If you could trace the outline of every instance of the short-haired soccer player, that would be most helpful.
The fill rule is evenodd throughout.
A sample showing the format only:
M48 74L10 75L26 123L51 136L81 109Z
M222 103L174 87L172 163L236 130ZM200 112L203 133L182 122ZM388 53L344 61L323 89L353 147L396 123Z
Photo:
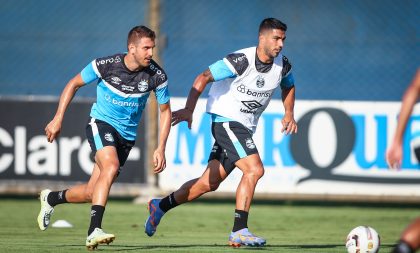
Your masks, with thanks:
M159 173L164 170L166 166L165 151L167 138L171 127L171 113L167 77L163 70L152 58L155 45L155 32L144 26L136 26L129 32L127 42L128 52L96 59L91 62L78 74L67 83L60 98L57 111L52 121L46 126L45 131L49 142L53 141L60 132L65 111L70 103L77 90L87 84L97 80L97 100L92 106L86 130L87 137L95 158L95 164L90 178L87 183L74 186L67 190L51 192L48 188L40 193L41 208L38 218L38 223L41 230L47 229L55 206L64 203L91 203L91 222L87 233L86 246L89 250L95 249L99 244L112 242L116 236L102 231L102 220L111 186L116 179L134 144L139 121L151 91L155 92L160 111L160 133L158 146L153 154L154 172Z
M233 228L229 237L229 244L234 247L238 247L242 245L259 246L265 245L266 240L249 232L247 223L249 211L257 183L264 173L264 168L256 146L252 138L260 116L269 103L276 88L281 88L285 114L282 120L282 132L288 134L297 133L297 125L294 118L295 86L290 63L286 57L280 53L285 43L287 25L274 18L267 18L262 21L259 28L258 46L242 49L230 54L213 64L206 70L197 76L190 91L185 108L172 113L172 125L186 120L191 129L192 117L198 99L207 84L212 83L207 102L207 111L212 117L212 132L215 142L210 155L207 167L202 176L191 180L182 185L179 189L163 199L152 199L148 206L150 214L145 224L145 231L150 237L154 234L162 217L166 212L180 204L191 201L208 192L216 190L221 182L237 167L243 172L236 194L236 205Z

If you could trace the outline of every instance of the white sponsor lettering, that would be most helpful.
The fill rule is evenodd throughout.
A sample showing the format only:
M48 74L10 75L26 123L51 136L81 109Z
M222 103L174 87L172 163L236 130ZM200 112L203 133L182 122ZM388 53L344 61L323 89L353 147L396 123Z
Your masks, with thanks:
M114 97L112 100L113 105L114 104L120 106L132 107L136 107L140 106L140 104L136 102L121 101L117 100Z
M239 62L244 60L246 57L244 54L243 56L241 56L232 60L236 63L239 61Z
M103 59L99 61L97 61L97 64L100 65L111 63L115 62L117 63L121 62L121 59L118 55L115 59L113 58Z
M67 137L61 137L52 143L47 143L47 138L43 135L34 136L28 140L26 127L22 126L16 126L14 130L13 136L4 129L0 127L0 146L14 149L9 152L6 151L0 154L0 173L10 169L14 162L14 174L19 175L31 174L33 175L70 176L72 166L71 157L74 152L77 152L77 160L81 168L89 175L93 168L93 163L90 159L91 150L87 140L82 142L81 136Z
M133 91L135 87L134 86L122 85L121 86L121 87L123 91L127 91L132 92Z
M13 155L11 154L4 153L0 155L0 173L1 173L7 169L11 164L13 161ZM13 147L13 140L11 136L10 136L8 132L1 128L0 129L0 145L7 148L8 147Z

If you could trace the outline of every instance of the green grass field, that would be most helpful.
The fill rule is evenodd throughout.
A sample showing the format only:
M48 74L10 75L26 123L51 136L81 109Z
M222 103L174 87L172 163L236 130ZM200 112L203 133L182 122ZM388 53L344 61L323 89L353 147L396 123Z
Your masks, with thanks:
M107 207L103 224L104 230L116 234L116 240L110 245L99 246L99 252L218 252L313 252L325 253L334 252L346 252L344 245L346 235L356 225L369 225L375 228L381 236L382 244L380 252L389 252L405 226L420 213L417 207L382 206L368 205L303 203L291 204L283 202L264 202L255 203L251 210L249 224L251 231L267 239L267 246L259 249L243 247L235 250L227 246L228 233L232 229L234 201L204 201L189 203L170 211L163 219L155 235L151 238L144 234L143 225L148 213L145 205L134 205L130 201L110 200ZM39 202L35 199L15 199L2 197L0 201L0 252L86 252L85 243L87 229L90 218L90 206L86 204L67 204L56 207L52 222L62 218L73 224L73 228L50 228L44 232L38 229L36 219L39 209Z

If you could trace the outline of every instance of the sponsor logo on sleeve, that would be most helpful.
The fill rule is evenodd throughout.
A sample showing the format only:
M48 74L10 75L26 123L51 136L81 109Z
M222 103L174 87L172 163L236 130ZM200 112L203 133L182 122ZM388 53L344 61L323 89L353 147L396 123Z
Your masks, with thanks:
M97 61L97 65L102 65L104 64L115 63L113 62L117 63L121 62L121 60L120 56L116 56L115 58L102 59L102 60Z

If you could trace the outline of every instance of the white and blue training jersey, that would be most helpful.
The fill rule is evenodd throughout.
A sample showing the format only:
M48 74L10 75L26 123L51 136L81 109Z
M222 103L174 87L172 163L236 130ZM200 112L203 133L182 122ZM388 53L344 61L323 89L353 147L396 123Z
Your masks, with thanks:
M98 80L97 85L97 101L92 105L90 116L97 119L104 121L111 125L127 140L135 140L139 121L146 104L151 91L154 91L159 104L163 104L168 103L170 98L167 83L167 77L165 72L157 63L152 60L149 66L137 72L130 71L124 64L124 58L125 54L116 54L116 55L95 59L80 72L83 80L86 84Z
M281 54L274 58L273 63L266 64L260 61L256 55L256 47L250 47L228 55L224 58L211 65L209 69L215 81L210 88L207 103L206 111L213 115L213 121L236 121L241 123L253 132L255 132L258 121L262 113L268 105L274 91L279 86L283 89L288 89L294 87L294 79L291 70L292 66L287 58Z

